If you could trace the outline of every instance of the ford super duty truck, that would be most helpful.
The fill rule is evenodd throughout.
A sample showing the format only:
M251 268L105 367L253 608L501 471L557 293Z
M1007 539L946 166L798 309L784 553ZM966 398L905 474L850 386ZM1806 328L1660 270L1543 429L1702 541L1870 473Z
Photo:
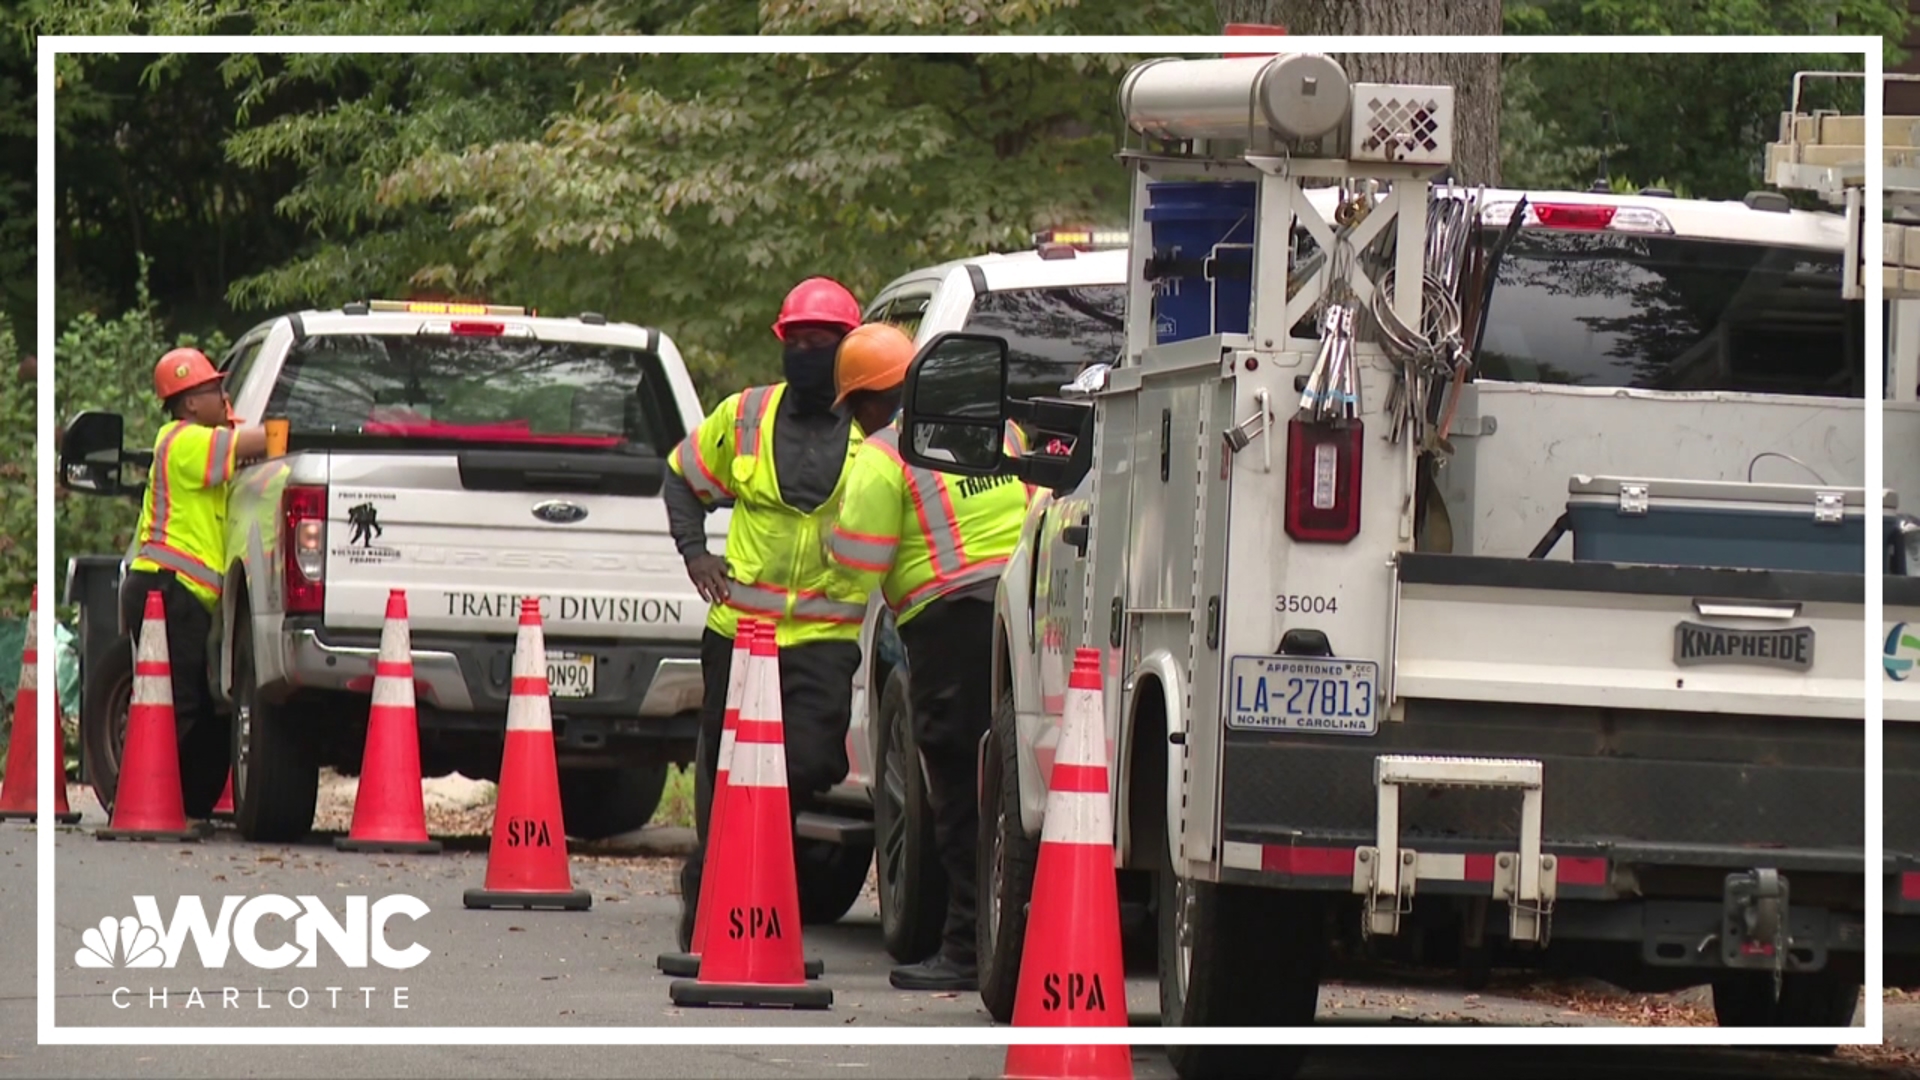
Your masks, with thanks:
M231 483L224 588L210 652L215 696L231 718L235 820L248 840L292 841L313 828L319 770L358 772L375 661L389 590L407 592L424 773L498 778L519 598L541 597L563 812L569 834L590 840L638 828L654 815L670 765L691 761L703 689L697 649L706 613L669 536L661 491L665 456L703 414L676 345L662 332L589 313L556 319L511 306L374 300L278 316L249 329L219 361L236 414L248 424L274 417L288 422L287 452L242 469ZM102 802L111 807L131 685L133 628L118 624L125 555L74 559L67 592L83 611L83 761ZM152 451L125 447L122 417L91 411L71 419L61 448L59 482L76 493L138 497ZM725 510L708 519L716 541L725 534Z

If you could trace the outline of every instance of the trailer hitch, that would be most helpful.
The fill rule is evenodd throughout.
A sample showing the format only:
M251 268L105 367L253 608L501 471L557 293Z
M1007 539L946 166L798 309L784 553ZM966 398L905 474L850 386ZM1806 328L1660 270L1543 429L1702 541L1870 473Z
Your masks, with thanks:
M1720 936L1722 963L1729 969L1772 970L1775 1001L1779 999L1792 942L1789 930L1789 883L1775 868L1761 868L1751 872L1728 874L1724 883L1722 932Z

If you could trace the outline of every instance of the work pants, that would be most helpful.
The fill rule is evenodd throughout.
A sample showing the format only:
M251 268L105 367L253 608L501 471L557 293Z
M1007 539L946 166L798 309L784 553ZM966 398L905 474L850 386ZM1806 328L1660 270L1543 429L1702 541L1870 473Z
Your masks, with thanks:
M845 745L851 717L852 681L861 660L858 643L850 641L811 642L782 648L778 656L790 809L796 817L814 799L845 779L850 768ZM716 775L734 641L709 629L703 634L701 656L704 691L695 767L695 805L696 847L683 866L681 884L685 904L697 904Z
M925 764L935 843L950 888L941 952L949 959L966 967L976 963L976 862L978 823L977 758L979 743L991 724L993 705L990 673L992 669L993 602L978 598L947 598L932 602L898 631L908 657L910 703L914 737Z
M184 809L189 818L208 818L225 785L231 758L230 730L215 713L210 677L209 644L213 614L171 571L135 571L128 571L128 582L122 591L122 619L131 636L136 655L149 591L158 590L162 593L166 624L166 633Z

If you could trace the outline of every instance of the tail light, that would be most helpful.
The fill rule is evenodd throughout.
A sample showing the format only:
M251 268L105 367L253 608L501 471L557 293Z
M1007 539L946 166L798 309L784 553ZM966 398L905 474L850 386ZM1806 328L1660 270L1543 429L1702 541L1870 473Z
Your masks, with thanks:
M1285 530L1289 537L1299 542L1349 543L1360 529L1361 464L1364 426L1358 419L1339 426L1304 423L1297 419L1289 421L1286 479Z
M450 331L453 335L470 336L502 336L505 331L505 324L498 322L456 321L451 324Z
M324 579L327 488L323 486L289 486L284 491L282 505L284 518L285 610L287 614L319 614L323 612L325 593Z

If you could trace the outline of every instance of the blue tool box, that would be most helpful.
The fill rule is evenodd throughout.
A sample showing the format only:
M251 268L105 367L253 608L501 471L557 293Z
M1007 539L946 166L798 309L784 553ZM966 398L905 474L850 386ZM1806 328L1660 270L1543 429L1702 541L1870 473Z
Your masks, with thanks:
M1566 523L1574 538L1573 558L1578 561L1846 573L1862 573L1866 564L1868 497L1865 488L1666 479L1576 476L1570 481ZM1885 521L1892 517L1897 497L1886 491L1874 530L1877 547L1886 535Z

